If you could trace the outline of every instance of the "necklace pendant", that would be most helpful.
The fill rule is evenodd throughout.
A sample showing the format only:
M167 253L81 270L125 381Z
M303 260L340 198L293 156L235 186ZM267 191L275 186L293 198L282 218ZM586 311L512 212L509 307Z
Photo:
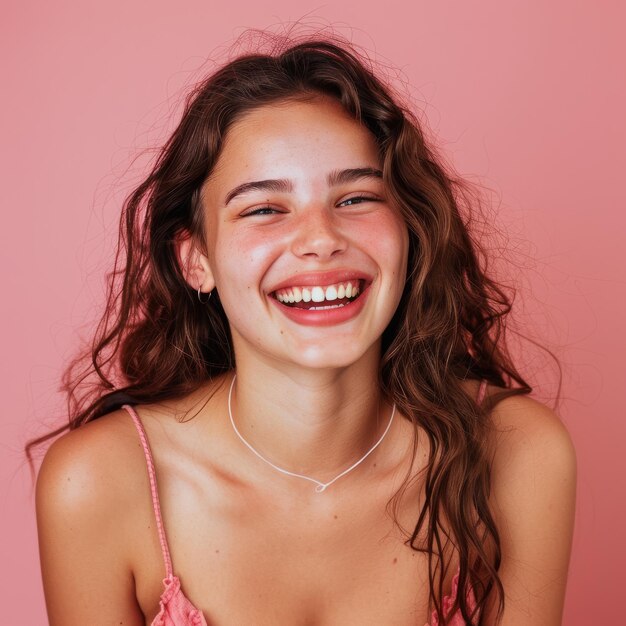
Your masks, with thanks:
M320 493L325 491L328 486L328 484L318 484L315 488L315 492Z

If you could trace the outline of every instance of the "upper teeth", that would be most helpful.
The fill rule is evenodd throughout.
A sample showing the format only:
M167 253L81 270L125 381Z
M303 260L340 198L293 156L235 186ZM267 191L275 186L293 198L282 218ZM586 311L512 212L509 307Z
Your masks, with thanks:
M275 296L282 303L313 302L333 301L338 299L355 297L360 292L358 280L325 286L293 287L276 291Z

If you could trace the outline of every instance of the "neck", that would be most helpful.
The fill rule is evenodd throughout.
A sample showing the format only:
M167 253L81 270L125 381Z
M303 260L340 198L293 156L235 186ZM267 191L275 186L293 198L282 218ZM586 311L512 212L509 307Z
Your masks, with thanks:
M328 482L361 459L380 440L390 422L392 407L380 397L377 368L378 359L371 359L377 367L367 367L367 360L347 368L332 370L286 370L266 365L239 363L231 395L232 418L240 434L256 452L272 464L289 472L301 474L324 483ZM242 450L264 475L275 474L275 480L290 480L300 488L306 488L307 481L294 477L280 478L278 471L254 456L252 452ZM354 472L365 471L370 463L375 463L377 448L370 453ZM233 430L233 437L237 438L236 445L244 445ZM310 482L307 488L314 489L314 485Z

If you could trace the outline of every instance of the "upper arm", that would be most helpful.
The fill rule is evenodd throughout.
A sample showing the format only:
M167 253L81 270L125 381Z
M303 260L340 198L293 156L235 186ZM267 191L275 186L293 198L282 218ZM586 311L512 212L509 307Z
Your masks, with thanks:
M505 594L505 607L501 626L559 626L561 622L574 523L576 483L576 456L569 434L557 416L548 408L530 398L520 396L505 399L494 410L494 423L498 432L492 474L492 505L501 540L502 556L500 575ZM495 606L489 606L487 624L494 623Z
M131 624L145 624L135 598L133 577L129 561L120 506L123 502L123 490L119 465L103 430L94 423L71 432L53 443L45 457L37 479L36 496L37 521L42 575L49 621L52 626Z

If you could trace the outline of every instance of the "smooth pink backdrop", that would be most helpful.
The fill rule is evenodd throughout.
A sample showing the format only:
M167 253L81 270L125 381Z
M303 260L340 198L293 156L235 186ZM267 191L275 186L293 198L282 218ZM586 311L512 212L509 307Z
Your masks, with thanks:
M22 1L5 3L0 27L2 176L2 354L2 390L7 403L0 418L0 498L0 604L3 624L14 626L46 624L40 577L30 477L21 452L24 440L42 432L63 411L63 400L56 391L62 366L77 345L79 328L94 321L103 297L103 276L110 266L120 201L141 171L141 160L129 169L131 156L163 139L183 86L193 80L206 57L218 52L246 27L265 27L305 17L308 23L330 23L384 61L401 68L448 158L465 174L493 189L499 224L508 234L509 257L521 265L518 319L557 354L564 365L564 400L559 410L574 439L578 452L580 492L564 624L571 626L623 623L622 593L625 549L624 354L626 216L623 189L626 139L624 78L623 11L618 2L383 2L335 2L327 5L280 1L220 3L190 1L185 3L110 0L106 3ZM545 359L533 351L522 353L540 375L539 394L550 395L555 377Z

